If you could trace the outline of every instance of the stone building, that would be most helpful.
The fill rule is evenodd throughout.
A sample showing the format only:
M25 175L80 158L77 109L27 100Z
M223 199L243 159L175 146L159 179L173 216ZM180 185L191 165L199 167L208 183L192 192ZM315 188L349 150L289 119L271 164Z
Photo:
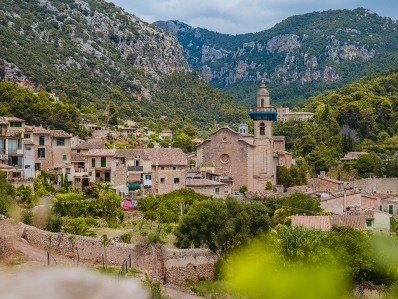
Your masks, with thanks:
M297 112L290 112L290 109L287 107L279 107L281 108L277 108L277 121L285 123L286 122L289 120L298 120L305 121L310 119L313 117L313 113L309 112L303 112L305 111Z
M250 191L264 190L266 182L269 181L276 185L276 166L282 165L290 168L292 161L292 155L285 151L285 140L283 136L272 136L272 123L276 121L277 115L276 109L270 105L270 95L263 80L257 95L257 106L250 109L249 115L254 121L254 135L248 134L244 126L240 125L240 132L236 132L227 127L223 127L209 136L209 138L197 146L197 161L200 166L206 165L214 167L217 174L228 173L232 174L235 188L246 185Z
M162 194L171 192L178 189L185 188L187 171L187 158L183 151L179 148L150 148L146 149L151 162L152 188L156 194Z
M25 120L20 119L15 117L0 117L0 163L5 165L12 166L14 170L8 174L10 175L9 179L21 179L23 176L23 156L24 152L23 143L23 136L25 128Z

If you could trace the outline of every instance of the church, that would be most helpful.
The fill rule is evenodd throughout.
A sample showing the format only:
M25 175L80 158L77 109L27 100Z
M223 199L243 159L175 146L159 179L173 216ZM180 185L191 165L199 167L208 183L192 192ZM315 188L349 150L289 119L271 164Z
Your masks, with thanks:
M254 135L248 133L248 126L245 124L241 124L237 132L227 127L223 127L210 135L207 139L197 146L197 161L198 165L202 165L213 166L216 173L221 174L231 174L234 181L234 187L237 191L241 185L246 185L249 191L257 191L264 190L268 180L274 185L276 184L276 167L279 165L290 167L292 163L292 154L285 151L285 136L273 136L272 131L272 123L277 120L277 111L270 103L270 96L263 79L260 85L257 95L257 107L250 108L249 115L254 120Z

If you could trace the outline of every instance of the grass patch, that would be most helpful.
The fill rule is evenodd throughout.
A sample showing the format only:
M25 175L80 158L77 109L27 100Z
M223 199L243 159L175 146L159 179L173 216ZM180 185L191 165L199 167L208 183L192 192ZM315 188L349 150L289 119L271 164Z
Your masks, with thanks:
M214 299L228 295L231 298L237 299L240 297L232 296L231 297L232 292L232 288L230 284L228 282L222 281L213 281L199 280L201 281L192 282L192 281L188 283L188 287L189 287L191 291L200 296L205 296Z
M113 276L118 276L121 270L121 265L120 267L112 266L108 266L106 270L103 266L99 266L92 268L96 271L102 274ZM134 278L141 275L143 273L138 269L133 267L128 270L124 277L134 277Z

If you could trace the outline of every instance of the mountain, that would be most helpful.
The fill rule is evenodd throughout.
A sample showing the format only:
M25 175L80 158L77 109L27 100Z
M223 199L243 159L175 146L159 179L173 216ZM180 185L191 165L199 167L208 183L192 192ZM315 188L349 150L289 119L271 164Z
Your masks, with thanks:
M153 24L176 36L184 49L184 55L191 67L198 70L204 80L222 89L248 105L260 79L264 78L268 82L273 101L294 103L325 90L338 87L370 74L398 66L398 23L389 18L381 17L365 8L358 8L354 10L332 10L293 16L277 24L273 28L256 33L236 35L221 34L200 28L194 28L178 21L158 21Z
M224 114L223 105L232 104L232 115L239 115L236 121L241 120L243 106L226 94L216 91L209 85L205 87L197 75L190 75L191 70L183 54L182 48L176 39L169 33L136 17L111 3L100 0L16 0L2 2L0 6L0 80L15 82L19 86L36 90L41 89L54 93L63 101L83 109L91 103L95 104L98 120L101 121L101 113L110 101L115 102L122 116L140 121L145 117L151 117L156 122L160 117L167 118L166 125L172 122L183 123L183 119L197 120L199 125L207 125L214 121L219 123L231 121L231 110ZM192 98L183 104L175 97L169 97L173 92L173 78L178 81L180 72L186 74L188 80L184 84L193 89L197 86L202 86L203 91L199 100L203 97L212 102L197 109L197 98ZM186 115L179 114L173 119L175 108ZM208 115L214 115L214 111L220 111L213 119L208 119ZM12 114L16 113L12 107L8 111ZM0 102L7 102L7 99L0 99Z

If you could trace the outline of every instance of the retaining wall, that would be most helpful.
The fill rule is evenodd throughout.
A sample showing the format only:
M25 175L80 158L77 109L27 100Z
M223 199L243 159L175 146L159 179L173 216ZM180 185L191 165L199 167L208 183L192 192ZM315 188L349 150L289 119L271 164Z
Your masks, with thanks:
M214 275L214 265L218 257L209 250L193 249L168 249L159 244L143 245L135 245L116 242L112 240L110 244L106 246L108 264L117 265L121 266L124 260L130 256L132 266L148 273L151 278L162 283L165 282L173 284L179 284L184 283L187 279L196 280L200 277L212 279ZM20 233L31 245L51 251L70 256L73 255L77 257L77 251L81 261L99 264L103 262L104 248L100 239L73 235L65 233L53 233L41 230L37 228L20 223Z

